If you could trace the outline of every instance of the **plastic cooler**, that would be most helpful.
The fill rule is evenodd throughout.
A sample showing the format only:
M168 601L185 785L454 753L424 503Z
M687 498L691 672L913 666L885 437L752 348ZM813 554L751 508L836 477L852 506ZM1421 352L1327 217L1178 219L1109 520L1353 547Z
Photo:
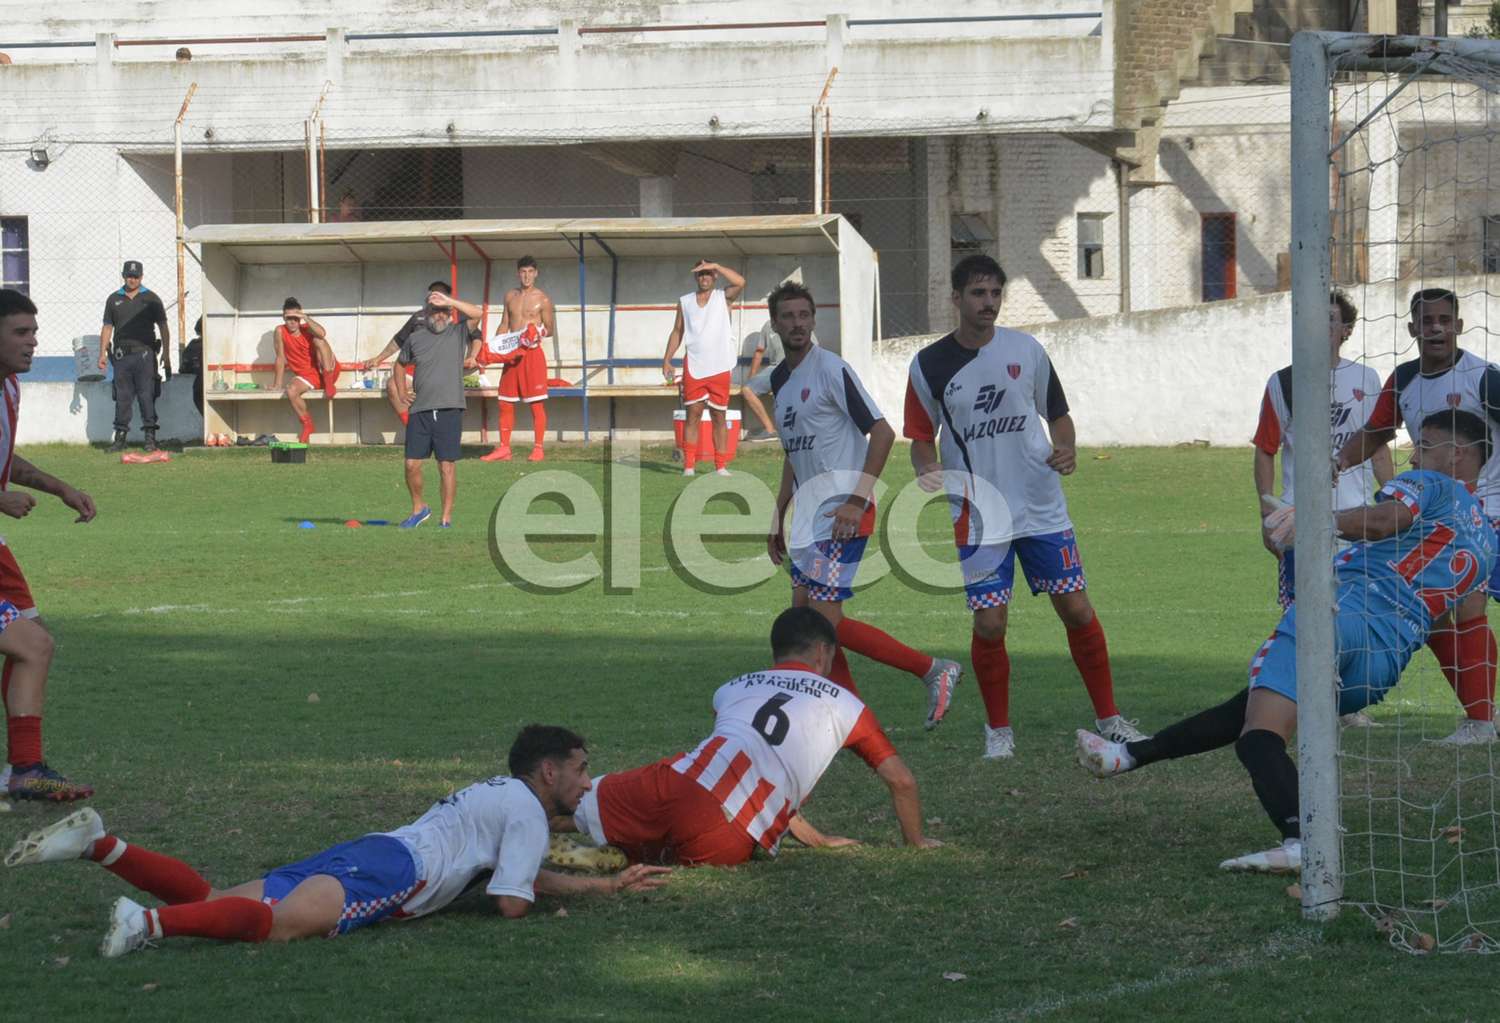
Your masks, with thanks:
M74 339L73 346L76 378L78 382L97 382L105 379L105 372L98 369L97 361L100 339L100 335L85 335Z
M712 422L706 409L702 414L699 426L696 460L712 462L714 454L712 431ZM729 410L726 414L727 447L726 462L732 462L735 456L741 428L741 413L736 410ZM676 410L673 414L675 444L678 450L685 452L686 410Z
M272 462L280 464L305 464L307 460L308 445L304 443L288 442L280 442L269 445Z

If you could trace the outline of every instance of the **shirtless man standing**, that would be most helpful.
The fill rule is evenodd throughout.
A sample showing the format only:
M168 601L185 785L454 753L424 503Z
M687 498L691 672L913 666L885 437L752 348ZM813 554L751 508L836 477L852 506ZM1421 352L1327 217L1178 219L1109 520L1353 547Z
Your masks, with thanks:
M547 384L549 373L541 338L554 337L556 333L555 308L549 296L535 284L538 274L537 262L528 254L517 261L518 288L511 289L504 297L504 310L496 335L525 331L534 326L533 336L523 338L519 347L510 356L490 356L491 364L497 362L503 367L499 387L499 444L488 454L481 456L481 461L504 461L513 458L509 441L514 424L517 403L525 402L531 411L535 444L528 460L536 462L544 459L543 443L546 429L545 402L548 396Z

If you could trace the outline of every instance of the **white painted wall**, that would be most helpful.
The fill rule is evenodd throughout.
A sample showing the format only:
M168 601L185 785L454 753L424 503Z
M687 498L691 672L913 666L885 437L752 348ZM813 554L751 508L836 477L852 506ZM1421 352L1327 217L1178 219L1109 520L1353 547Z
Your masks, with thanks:
M1276 295L1153 311L1019 327L1036 336L1047 350L1071 403L1080 445L1172 445L1202 439L1216 446L1245 447L1255 431L1261 398L1269 375L1291 362L1290 294ZM1385 378L1399 362L1416 356L1405 326L1409 293L1426 285L1450 287L1460 294L1466 330L1459 344L1489 360L1500 360L1500 278L1495 276L1413 280L1354 288L1349 293L1361 311L1360 323L1341 351L1346 357L1367 361ZM877 346L874 371L865 382L894 427L902 421L909 359L933 338L888 339Z

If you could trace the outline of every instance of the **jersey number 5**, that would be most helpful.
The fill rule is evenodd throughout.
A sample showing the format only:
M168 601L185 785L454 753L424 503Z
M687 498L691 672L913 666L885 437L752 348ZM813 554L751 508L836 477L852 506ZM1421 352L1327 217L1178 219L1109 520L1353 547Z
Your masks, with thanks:
M752 725L772 747L779 746L785 739L790 728L790 719L782 708L792 698L790 694L782 693L771 698L759 708L752 720Z

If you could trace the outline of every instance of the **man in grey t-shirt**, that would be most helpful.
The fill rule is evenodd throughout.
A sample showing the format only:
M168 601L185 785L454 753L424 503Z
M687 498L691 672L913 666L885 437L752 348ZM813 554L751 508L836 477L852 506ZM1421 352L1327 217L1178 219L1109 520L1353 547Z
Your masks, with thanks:
M405 442L405 478L412 500L412 514L400 523L402 528L414 528L431 516L430 508L423 502L423 464L429 455L435 455L440 468L442 507L441 527L451 527L465 399L463 379L465 369L477 368L477 355L482 339L471 339L467 326L458 315L479 323L483 310L434 289L428 294L422 322L404 338L397 362L412 366L414 396L407 393L408 382L403 371L392 375L401 404L410 406Z

